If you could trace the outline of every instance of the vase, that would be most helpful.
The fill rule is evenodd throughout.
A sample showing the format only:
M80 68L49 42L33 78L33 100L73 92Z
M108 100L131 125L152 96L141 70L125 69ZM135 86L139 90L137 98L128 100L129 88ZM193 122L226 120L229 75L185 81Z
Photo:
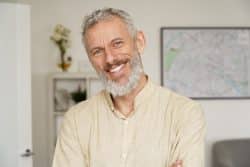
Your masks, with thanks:
M61 72L67 72L69 68L71 65L71 63L60 63L56 65L63 71Z
M59 63L57 65L62 71L63 72L67 72L69 68L71 65L72 60L71 56L66 56L66 55L61 53Z

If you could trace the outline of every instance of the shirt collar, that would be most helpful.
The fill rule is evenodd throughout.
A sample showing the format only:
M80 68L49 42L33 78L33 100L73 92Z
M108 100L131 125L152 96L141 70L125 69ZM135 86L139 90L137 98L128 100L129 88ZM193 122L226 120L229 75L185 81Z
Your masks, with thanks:
M140 92L136 95L134 103L134 109L133 113L128 117L132 116L137 109L140 105L140 104L145 103L145 100L149 97L151 97L154 91L154 85L150 79L151 78L147 77L147 81L146 83ZM126 119L121 113L116 111L113 103L112 98L110 94L110 93L105 90L104 92L104 96L108 104L108 105L112 112L116 113L116 114L119 118Z

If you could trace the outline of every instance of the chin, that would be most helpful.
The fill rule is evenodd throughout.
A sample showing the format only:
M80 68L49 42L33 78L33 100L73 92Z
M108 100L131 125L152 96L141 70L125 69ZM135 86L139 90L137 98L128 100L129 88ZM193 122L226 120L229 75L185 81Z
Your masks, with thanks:
M129 77L127 76L123 76L125 75L121 76L117 78L109 78L109 80L110 80L121 86L123 86L127 84L129 80Z

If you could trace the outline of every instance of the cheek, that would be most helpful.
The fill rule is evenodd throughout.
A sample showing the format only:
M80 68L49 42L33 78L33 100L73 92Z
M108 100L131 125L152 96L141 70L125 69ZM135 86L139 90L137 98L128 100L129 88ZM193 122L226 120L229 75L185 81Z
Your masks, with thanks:
M92 58L89 59L91 63L95 70L99 71L104 69L104 65L102 60L100 59L96 59L98 58L94 59L93 58L91 59Z
M131 46L127 46L123 48L122 48L121 52L124 53L128 54L131 58L133 51L134 53L134 48Z

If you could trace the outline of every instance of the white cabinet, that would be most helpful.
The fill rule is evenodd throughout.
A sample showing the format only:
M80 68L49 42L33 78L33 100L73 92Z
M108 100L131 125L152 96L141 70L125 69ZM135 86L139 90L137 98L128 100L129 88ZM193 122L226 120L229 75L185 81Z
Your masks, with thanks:
M102 85L100 81L95 73L73 73L70 72L66 73L54 73L50 74L49 79L49 99L48 97L49 103L49 115L48 113L49 121L49 144L50 164L52 161L53 155L55 147L57 136L58 131L60 127L60 124L63 118L64 113L73 105L77 103L76 101L84 100L90 97L98 92L102 89Z

